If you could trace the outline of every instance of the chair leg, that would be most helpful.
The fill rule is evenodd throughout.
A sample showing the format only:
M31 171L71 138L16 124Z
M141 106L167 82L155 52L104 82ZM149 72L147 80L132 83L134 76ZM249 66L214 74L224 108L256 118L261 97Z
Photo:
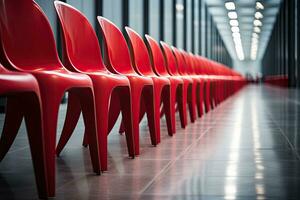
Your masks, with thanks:
M124 100L122 99L124 98L120 97L120 93L123 87L116 87L118 88L114 88L114 90L112 92L110 100L109 115L108 130L108 134L110 133L115 124L116 123L121 111L120 100Z
M204 86L205 90L204 94L205 102L204 100L205 106L205 112L208 113L210 109L210 83L207 81L206 81Z
M185 128L187 123L186 116L186 102L187 101L183 100L187 98L184 96L184 88L183 86L178 88L176 93L177 103L179 111L180 119L181 123L181 127L184 128Z
M198 117L200 118L203 114L203 105L202 107L203 103L202 105L203 100L202 102L203 96L202 83L199 83L197 86L196 98L197 108Z
M157 135L158 135L157 130L157 128L158 124L156 124L155 119L155 99L153 87L152 86L150 87L146 87L143 92L144 101L147 115L148 123L150 134L151 140L151 144L155 146L158 144ZM159 111L160 105L160 101L159 101L157 106ZM160 120L159 116L157 119Z
M23 109L20 104L19 98L15 96L11 96L7 98L6 112L5 119L5 120L1 137L0 142L0 160L1 162L9 150L13 142L14 141L20 127L23 117Z
M121 108L122 112L122 117L124 124L126 138L128 151L129 157L134 158L135 156L135 141L132 123L132 111L131 107L132 103L131 99L130 90L129 88L123 88L120 93L120 97L122 97L122 101L120 101Z
M47 87L46 88L40 87L41 91L42 107L42 117L44 134L45 148L45 153L47 169L48 189L48 193L49 197L54 197L55 195L55 157L56 151L55 153L56 141L56 134L58 114L59 106L61 99L63 95L63 90L60 95L56 94L58 93L53 91Z
M190 117L190 120L193 124L195 121L195 114L196 116L195 109L195 94L196 90L195 88L195 84L191 84L187 89L188 89L187 91L187 95L188 105Z
M154 94L152 98L154 99L154 104L153 109L154 107L154 124L156 128L156 136L157 144L161 142L161 138L160 123L160 111L162 96L162 92L163 88L160 84L156 84L155 82L154 87ZM149 97L145 97L149 99L150 97L150 94L148 94ZM146 109L148 110L147 107ZM145 103L144 104L145 106ZM147 103L146 104L147 106Z
M142 87L144 86L139 86L135 84L132 84L131 87L131 97L132 105L131 103L132 117L132 125L134 136L134 140L135 140L134 144L135 148L135 155L139 155L140 154L139 135L139 123L140 109L142 93Z
M92 89L88 88L80 88L82 89L77 89L78 93L77 92L79 99L80 97L80 102L82 110L83 118L85 126L86 134L88 138L91 161L93 166L93 171L97 174L99 175L101 171L100 164L100 158L98 140L97 132L96 119L95 104L94 97Z
M172 127L172 133L175 134L176 132L176 121L175 110L177 97L176 92L177 94L177 88L182 86L171 84L170 91L170 115Z
M101 166L101 170L103 171L107 171L107 167L108 147L108 129L109 113L111 90L104 90L100 91L100 90L95 92L95 98L97 103L96 106L97 129L98 135L98 141L100 156Z
M48 197L48 188L46 170L46 163L44 151L44 145L41 115L41 107L39 99L36 94L27 94L23 96L24 101L23 101L26 106L24 110L24 114L27 130L30 147L35 175L36 182L38 191L39 197L40 198L44 199Z
M68 101L68 103L66 117L63 128L61 136L57 146L56 151L58 157L65 146L72 134L78 122L80 116L81 110L80 105L80 101L79 101L77 96L71 92L69 92Z
M167 125L168 133L169 136L172 136L173 134L172 126L173 128L172 122L173 122L171 118L171 99L170 90L170 86L165 86L162 91L162 95L161 96L163 103L163 108L165 112L165 117Z

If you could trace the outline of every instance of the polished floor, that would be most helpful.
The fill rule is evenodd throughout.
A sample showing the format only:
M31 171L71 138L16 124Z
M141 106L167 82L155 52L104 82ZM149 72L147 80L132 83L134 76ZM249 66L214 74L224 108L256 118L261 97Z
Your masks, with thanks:
M165 124L162 120L162 143L156 147L151 147L146 122L141 127L141 155L134 160L127 158L125 138L117 133L117 126L109 136L109 171L99 176L92 175L88 149L81 147L83 130L82 121L78 126L75 134L57 161L57 199L164 199L296 199L300 199L300 122L300 93L296 90L290 90L267 86L249 85L227 100L215 109L183 130L178 127L177 135L171 137L167 136ZM0 164L0 199L36 199L36 191L26 132L23 125L11 151ZM64 104L61 108L58 132L60 132L65 112ZM0 119L3 124L3 114Z

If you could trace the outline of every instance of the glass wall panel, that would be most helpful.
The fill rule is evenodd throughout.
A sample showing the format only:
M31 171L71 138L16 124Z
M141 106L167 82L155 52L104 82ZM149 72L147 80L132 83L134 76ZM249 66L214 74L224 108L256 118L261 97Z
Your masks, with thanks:
M176 3L176 25L177 23L176 32L177 34L176 39L177 47L179 48L183 48L183 32L184 26L183 21L184 17L183 12L185 8L184 8L183 4L183 0L177 0Z
M91 24L95 27L96 23L95 5L95 1L93 0L67 0L66 2L71 5L73 6L82 12L87 17Z
M159 40L159 23L163 23L161 18L160 20L159 17L159 1L161 0L150 0L149 3L149 34L157 40Z
M195 13L194 20L194 24L193 22L195 34L194 38L195 52L196 54L200 54L199 41L200 34L198 33L200 33L199 18L199 0L195 0L194 3L194 8L193 8Z
M164 25L165 29L164 36L165 42L169 43L167 44L172 44L172 35L173 37L172 30L173 29L172 22L172 10L173 4L172 0L165 0L164 9L165 18L164 19Z
M142 35L143 33L143 2L145 1L139 0L130 0L129 3L129 26Z
M187 9L186 7L187 11L187 51L190 52L192 51L192 40L191 36L192 28L192 1L190 0L186 0L187 2Z
M57 17L53 2L55 1L53 0L48 1L42 0L36 0L36 1L42 9L47 16L48 19L51 25L51 27L53 31L55 36L57 36ZM56 39L58 38L56 37L55 37Z
M107 18L117 25L119 28L123 29L122 24L122 0L103 0L103 16Z

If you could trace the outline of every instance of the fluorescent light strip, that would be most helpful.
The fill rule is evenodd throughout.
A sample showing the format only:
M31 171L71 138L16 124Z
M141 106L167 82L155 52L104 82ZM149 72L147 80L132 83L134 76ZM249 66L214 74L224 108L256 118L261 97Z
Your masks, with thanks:
M226 2L225 5L226 9L229 10L235 10L235 6L234 2Z
M261 12L257 11L255 14L255 18L258 19L262 19L263 18L263 14Z
M235 26L239 26L238 20L231 20L230 19L229 24L234 27Z
M257 1L256 4L256 9L259 10L263 10L264 8L263 4L261 2Z
M230 11L232 12L228 12L228 17L231 19L237 19L237 13L234 11Z

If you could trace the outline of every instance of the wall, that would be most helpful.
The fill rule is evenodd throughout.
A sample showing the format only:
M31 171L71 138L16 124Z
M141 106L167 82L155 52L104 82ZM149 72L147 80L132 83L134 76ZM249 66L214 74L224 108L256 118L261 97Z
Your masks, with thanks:
M258 75L260 76L261 74L261 61L259 60L255 61L249 60L240 61L238 60L234 60L233 64L233 68L244 75L249 74L255 77Z

